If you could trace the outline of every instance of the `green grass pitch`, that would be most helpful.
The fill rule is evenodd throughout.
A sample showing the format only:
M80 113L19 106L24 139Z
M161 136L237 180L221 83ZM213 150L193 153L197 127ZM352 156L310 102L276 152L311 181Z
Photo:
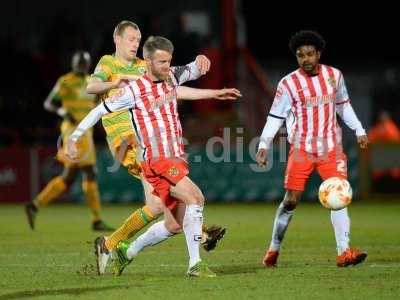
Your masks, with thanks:
M367 251L368 257L364 263L355 267L339 268L335 266L335 242L329 211L316 204L301 204L296 211L287 233L282 249L278 267L274 269L262 268L261 260L270 237L273 218L277 204L236 204L210 205L205 207L205 220L207 224L220 224L227 227L227 234L215 250L209 253L202 251L202 257L219 276L214 279L195 279L186 277L187 263L186 246L183 235L176 236L162 244L146 249L137 258L125 271L121 277L95 275L88 265L94 264L93 241L97 234L90 230L90 220L87 208L82 205L51 205L42 209L38 215L36 231L31 231L28 227L22 206L0 205L0 299L200 299L387 299L400 299L400 202L382 203L357 202L350 207L352 226L352 245ZM104 206L103 217L111 224L118 226L136 207L126 206Z

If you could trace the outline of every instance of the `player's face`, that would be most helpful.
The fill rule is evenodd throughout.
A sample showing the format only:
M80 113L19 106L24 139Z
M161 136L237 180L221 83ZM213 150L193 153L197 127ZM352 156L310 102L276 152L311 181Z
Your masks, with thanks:
M307 74L314 74L316 73L318 69L318 65L320 57L320 52L316 50L314 46L309 45L305 45L298 48L296 52L296 56L299 67L303 69Z
M129 26L130 27L126 27L121 36L116 36L115 40L116 46L119 50L119 51L123 56L125 60L131 61L136 58L137 52L138 49L140 44L141 38L141 32Z
M81 74L88 74L91 62L91 60L90 56L88 52L85 52L81 53L77 53L73 56L72 61L72 69L74 73Z
M160 80L165 80L168 78L169 74L172 57L172 56L169 52L162 50L156 50L151 58L147 59L148 65L150 69L152 74Z

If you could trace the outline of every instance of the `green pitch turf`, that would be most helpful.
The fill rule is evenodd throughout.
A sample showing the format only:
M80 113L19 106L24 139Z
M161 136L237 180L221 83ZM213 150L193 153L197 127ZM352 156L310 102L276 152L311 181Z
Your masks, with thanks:
M205 219L208 224L218 223L227 227L227 234L214 252L202 252L202 257L219 276L214 279L195 279L186 277L187 263L186 246L183 235L177 236L159 245L147 249L129 266L121 277L94 275L94 259L92 243L97 234L90 230L87 207L79 205L51 205L41 210L38 216L36 231L31 231L28 227L22 206L0 206L0 299L206 299L400 299L400 202L386 203L354 203L350 210L352 221L352 244L368 252L367 261L355 267L339 268L335 266L335 245L329 211L316 204L301 204L297 210L287 233L277 269L264 269L260 263L270 235L276 205L258 204L239 204L209 205L205 210ZM111 224L117 226L134 210L133 206L105 206L104 217Z

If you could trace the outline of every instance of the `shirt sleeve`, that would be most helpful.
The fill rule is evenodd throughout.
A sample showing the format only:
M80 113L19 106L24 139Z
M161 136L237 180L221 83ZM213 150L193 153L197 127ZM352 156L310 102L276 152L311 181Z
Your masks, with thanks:
M61 99L61 95L60 95L62 80L60 79L58 79L55 85L51 91L49 95L50 98L52 103L60 103Z
M199 68L197 66L196 62L191 63L184 66L171 67L171 71L173 75L177 82L177 85L181 85L187 81L195 80L199 78L201 76Z
M337 110L336 110L338 114L342 119L346 125L356 133L356 136L361 136L366 135L365 129L363 127L361 123L357 117L352 106L349 101L344 103L340 105L337 105Z
M100 104L97 106L89 112L86 116L78 125L70 137L71 140L75 142L79 140L79 138L85 134L85 132L95 125L101 118L104 115L108 113L103 104Z
M346 102L349 102L349 97L345 82L345 81L343 76L341 72L339 75L337 91L336 96L336 104L340 104L339 105Z
M98 78L104 82L109 81L109 78L110 80L112 74L112 70L108 63L107 62L107 58L103 56L98 63L94 71L91 75L91 78Z
M102 106L104 106L108 113L127 109L134 108L135 104L135 99L140 95L135 95L134 88L133 86L134 82L132 82L123 88L115 89L111 91L109 97L103 100Z
M291 109L291 97L287 89L282 82L280 82L277 89L269 114L269 116L282 119L286 119Z
M281 81L278 86L272 106L268 115L267 120L260 138L259 149L269 149L275 136L279 129L283 124L285 120L288 116L291 109L291 98L285 86Z

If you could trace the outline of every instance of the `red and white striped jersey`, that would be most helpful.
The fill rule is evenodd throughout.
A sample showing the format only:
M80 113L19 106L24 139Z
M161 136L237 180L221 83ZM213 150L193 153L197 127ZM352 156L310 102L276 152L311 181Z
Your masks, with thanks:
M340 71L330 66L320 65L318 75L312 76L308 76L301 68L285 76L279 83L274 101L270 111L270 116L286 119L286 123L288 134L288 141L298 149L302 149L310 153L316 153L320 154L334 149L337 145L341 144L341 129L337 122L336 113L336 106L348 102L349 98L344 79Z
M127 109L130 109L132 118L140 146L139 148L142 152L138 159L142 159L146 160L155 158L180 157L184 154L183 134L177 106L177 94L176 90L177 86L189 80L193 80L200 77L200 73L195 62L183 67L176 67L172 68L168 80L164 81L152 81L146 74L118 91L112 96L104 100L103 105L110 112Z

